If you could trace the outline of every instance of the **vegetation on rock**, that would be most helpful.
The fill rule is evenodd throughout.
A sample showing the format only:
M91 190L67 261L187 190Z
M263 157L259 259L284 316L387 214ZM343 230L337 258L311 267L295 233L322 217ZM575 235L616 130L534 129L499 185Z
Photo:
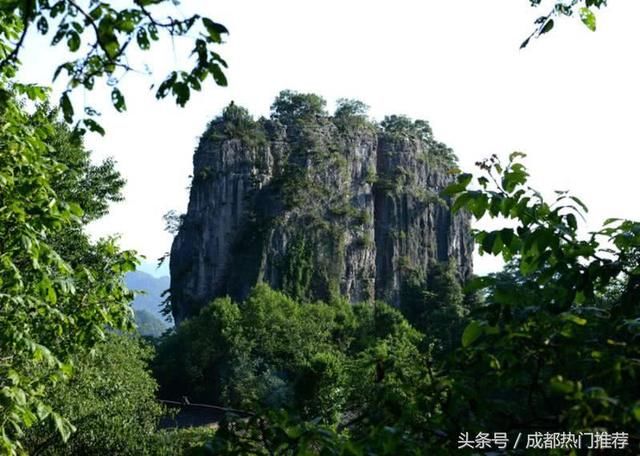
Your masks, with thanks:
M452 254L458 269L458 281L465 281L470 275L471 249L467 213L450 216L447 199L437 195L451 181L455 158L448 148L436 141L427 122L391 115L379 125L367 118L367 105L357 100L340 99L333 117L326 112L324 100L317 95L284 90L275 98L270 120L253 121L247 110L232 103L208 127L194 156L194 168L189 209L182 219L172 250L172 308L177 320L194 315L211 300L227 295L241 302L260 280L300 301L331 300L345 295L353 302L393 298L391 305L399 305L401 275L398 259L405 255L414 269L424 274L426 264L447 261ZM387 241L385 233L397 230L407 239ZM429 245L431 249L415 250L411 245ZM205 261L193 264L194 256L203 257Z

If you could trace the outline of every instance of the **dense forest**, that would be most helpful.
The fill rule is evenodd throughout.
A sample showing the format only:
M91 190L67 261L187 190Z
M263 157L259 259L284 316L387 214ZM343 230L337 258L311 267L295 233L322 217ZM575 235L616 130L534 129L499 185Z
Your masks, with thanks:
M171 72L157 90L157 98L172 96L183 106L208 78L224 87L224 59L215 51L227 29L207 17L194 16L165 22L152 14L161 1L135 1L130 9L92 1L85 9L72 1L48 2L11 1L0 4L0 446L1 454L152 454L311 454L344 455L405 454L590 454L609 449L638 455L640 437L640 223L610 218L599 231L582 235L586 203L564 190L550 202L530 186L522 152L478 161L475 174L460 172L453 151L435 139L428 122L397 115L374 122L361 101L341 100L331 115L320 96L283 90L275 99L269 118L254 119L247 110L234 104L212 119L196 150L189 211L169 224L176 236L171 254L171 281L166 294L155 288L149 295L167 297L164 315L172 314L177 326L159 325L155 307L128 289L142 288L136 252L120 250L116 237L92 241L86 226L107 214L111 203L121 200L124 181L113 160L95 161L85 146L85 135L104 131L91 107L79 112L71 95L77 86L91 90L96 79L129 70L125 56L129 42L145 51L163 34L173 37L201 30L194 44L194 68ZM16 76L24 38L30 27L75 51L87 44L80 59L62 63L57 75L66 74L68 85L57 106L47 88L21 82ZM589 29L595 29L595 11L606 1L559 3L537 22L531 38L550 32L556 16L577 14ZM501 272L476 277L471 270L473 243L481 254L503 257L506 265ZM198 404L208 405L212 417L204 427L185 424L184 413ZM115 83L110 96L117 111L127 110L124 95ZM491 229L471 228L483 216L496 222Z

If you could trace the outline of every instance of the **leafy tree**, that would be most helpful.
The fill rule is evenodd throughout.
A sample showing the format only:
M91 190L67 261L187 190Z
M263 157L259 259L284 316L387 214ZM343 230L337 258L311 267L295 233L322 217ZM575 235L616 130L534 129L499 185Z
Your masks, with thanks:
M203 308L198 316L184 321L175 329L175 333L163 337L158 347L158 353L154 363L154 372L160 383L160 393L162 398L175 399L186 396L193 400L199 400L205 402L219 401L222 394L223 385L216 374L225 372L229 361L231 347L238 338L240 313L236 304L227 298L214 301L210 306Z
M312 94L304 94L288 90L283 90L276 98L271 107L272 118L281 122L286 125L292 125L296 123L302 123L314 120L315 117L326 116L326 101L318 95Z
M393 137L408 137L417 139L425 142L429 142L433 140L433 134L428 122L421 120L414 120L402 115L393 115L389 116L385 116L384 120L379 124L383 132Z
M430 381L424 368L425 360L429 358L429 353L420 351L421 342L424 336L412 327L399 311L379 301L372 312L360 313L358 323L363 329L359 330L359 340L354 341L353 347L350 351L352 358L349 364L349 385L350 391L347 408L359 420L366 420L366 427L352 426L349 431L359 438L364 438L372 426L394 426L401 422L418 424L421 406L417 401L419 397L417 393Z
M336 117L346 116L350 117L355 116L366 117L370 107L361 101L352 99L341 98L337 100L337 106L334 115Z
M159 348L156 371L163 384L163 394L188 395L191 399L222 401L228 405L246 410L285 409L291 414L329 424L339 423L346 415L361 415L375 410L380 423L389 423L408 410L407 399L422 381L421 368L414 363L422 357L418 348L422 336L408 324L399 312L383 304L352 306L345 302L324 303L320 302L302 304L262 284L255 287L246 301L237 305L228 299L217 299L197 316L182 323L176 330L175 335L166 337ZM415 403L413 412L419 408Z
M282 406L292 399L297 376L308 367L311 359L319 353L332 350L332 343L340 343L342 338L337 321L349 321L349 309L346 304L336 307L321 303L301 305L281 293L271 290L265 285L257 285L244 303L237 304L228 299L217 299L197 316L182 323L173 335L167 337L160 346L156 363L156 371L162 383L162 392L173 397L187 395L193 399L224 402L235 407L256 407L262 405Z
M457 347L469 310L469 306L456 271L455 263L432 264L425 279L413 273L406 278L401 291L401 310L412 325L426 335L426 342L441 350L448 350Z
M448 192L458 194L453 207L466 207L479 217L485 214L514 220L517 227L478 231L476 235L481 252L502 256L513 263L505 272L476 281L488 294L485 304L477 309L462 336L462 346L449 366L449 375L455 379L456 406L451 409L449 418L463 424L470 430L489 427L515 431L519 429L567 429L576 431L625 429L632 437L630 451L635 452L639 444L634 439L640 429L640 398L638 386L638 345L634 342L638 334L638 251L640 247L640 227L635 221L607 220L604 228L583 239L578 234L578 219L587 209L579 199L565 192L558 192L554 203L547 203L540 194L526 185L527 171L519 161L523 154L513 153L505 166L495 156L479 164L486 174L476 179L478 189L468 190L473 177L462 174ZM482 371L482 377L473 374Z
M126 109L125 97L118 87L122 75L131 70L126 56L134 46L146 51L162 35L188 37L199 29L202 33L192 38L194 65L190 71L173 70L159 86L156 95L160 99L172 93L179 105L186 104L192 90L200 90L203 81L211 76L218 85L227 84L222 69L226 64L213 49L227 32L225 28L209 19L195 15L184 19L158 19L156 10L169 2L135 0L132 6L119 9L105 2L37 1L12 0L0 3L0 327L0 450L11 455L21 451L24 430L48 417L65 441L74 427L46 401L48 391L69 377L72 371L71 361L104 337L106 327L124 330L131 328L130 295L122 283L122 275L136 266L133 252L120 252L113 239L92 244L82 231L86 223L103 215L110 201L118 200L122 182L109 160L98 166L91 165L78 137L87 129L103 133L103 128L95 121L96 111L89 106L85 106L85 114L72 133L53 120L55 115L46 105L29 114L22 108L26 98L33 104L46 103L47 89L16 81L20 54L27 35L35 28L42 34L52 36L52 45L64 42L72 53L80 53L81 57L60 64L53 77L67 73L67 87L59 102L65 121L71 123L75 116L70 94L80 86L90 91L99 79L106 79L112 87L111 99L118 112Z
M53 131L48 138L49 150L52 159L66 166L66 172L51 184L59 198L77 203L83 209L82 220L85 224L98 219L107 214L109 205L114 202L119 202L123 200L122 191L125 181L116 169L114 159L108 158L99 163L92 161L90 152L85 149L82 136L73 131L69 127L59 120L59 110L50 108L47 103L38 107L39 112L32 116L34 122L38 122L38 116L43 115L43 121L51 124Z
M447 163L454 164L457 158L451 149L444 144L439 142L434 139L431 127L428 122L420 119L415 120L403 115L386 116L381 123L380 121L379 129L386 138L393 140L412 140L419 141L428 146L429 156L443 160Z
M342 98L337 100L337 106L335 111L333 120L336 125L346 133L351 133L364 127L372 127L373 123L369 122L367 115L369 107L364 103L358 100L354 100Z
M93 351L74 356L75 375L69 382L59 383L47 394L52 406L71 421L77 429L65 444L54 426L43 424L30 430L27 437L27 450L32 454L76 455L81 454L142 454L150 450L150 442L163 411L155 398L157 384L148 371L147 363L152 354L151 349L134 336L111 333Z
M245 143L251 147L255 147L259 145L266 144L267 140L266 134L260 123L255 121L247 109L237 105L232 101L228 106L223 109L222 116L217 117L209 123L205 135L215 140L236 139L240 139Z
M97 168L70 170L65 161L82 155L74 145L66 141L59 125L52 121L46 109L39 109L33 114L27 114L17 99L6 90L1 90L0 129L0 284L0 324L3 330L0 339L0 428L0 447L4 452L13 453L19 450L21 436L25 428L48 417L54 422L63 437L68 437L73 427L45 401L48 388L67 377L73 371L68 358L79 350L90 347L103 337L105 326L124 329L130 326L129 294L121 280L121 275L135 267L135 258L132 252L120 252L111 239L92 244L81 233L85 220L98 216L102 206L112 193L108 191L93 198L76 194L79 201L74 201L71 189L76 186L89 190L88 172ZM36 100L44 100L44 93L36 90L28 92ZM86 252L86 258L81 262L76 252ZM82 241L74 246L68 241L74 237ZM57 184L61 196L55 193ZM47 372L44 366L54 369ZM87 207L86 213L80 203Z

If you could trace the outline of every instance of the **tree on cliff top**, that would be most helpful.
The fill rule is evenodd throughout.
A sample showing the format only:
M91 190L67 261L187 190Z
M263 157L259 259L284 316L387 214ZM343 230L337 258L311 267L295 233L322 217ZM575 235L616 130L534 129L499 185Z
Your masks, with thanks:
M281 121L283 124L288 125L298 122L310 120L318 116L326 116L326 101L321 97L315 94L308 93L306 94L288 90L283 90L276 98L271 107L272 118Z

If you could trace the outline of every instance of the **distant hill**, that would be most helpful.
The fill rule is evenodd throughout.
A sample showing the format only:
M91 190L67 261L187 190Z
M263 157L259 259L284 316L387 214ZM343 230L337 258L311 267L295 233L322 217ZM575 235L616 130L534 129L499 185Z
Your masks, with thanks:
M165 261L159 266L154 262L147 261L141 257L141 261L137 268L138 271L144 272L149 274L154 277L169 276L169 261Z
M160 337L168 328L168 323L164 320L159 319L148 311L135 309L134 309L136 325L139 332L142 336Z
M170 281L168 276L159 277L155 277L143 271L128 272L125 276L125 282L128 288L136 292L136 295L132 305L136 315L136 321L142 335L157 335L163 331L159 329L161 325L165 329L173 325L173 321L168 322L166 317L161 313L163 297L162 293L169 288Z

